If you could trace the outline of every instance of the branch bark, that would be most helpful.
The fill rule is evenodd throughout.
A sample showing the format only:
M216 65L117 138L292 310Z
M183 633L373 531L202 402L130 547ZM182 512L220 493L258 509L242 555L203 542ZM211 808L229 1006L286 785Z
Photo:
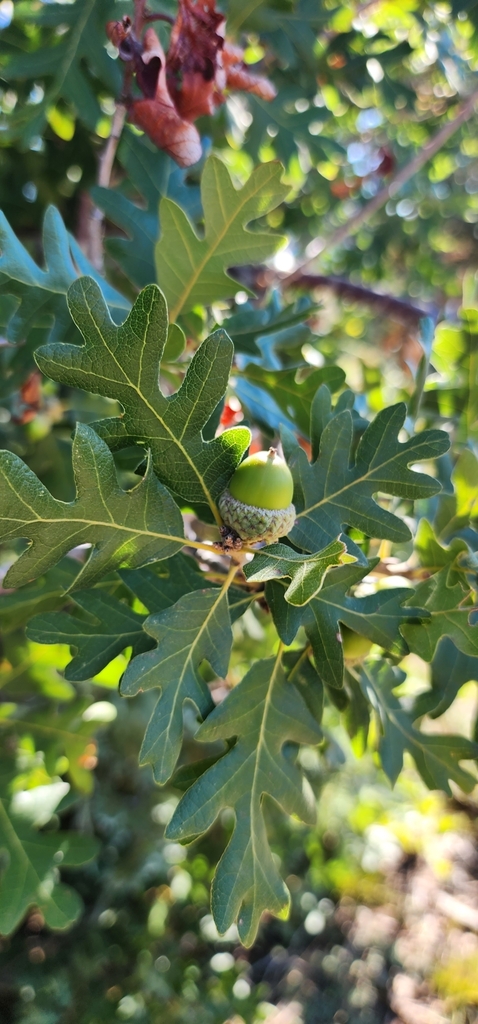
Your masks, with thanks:
M404 300L388 295L382 295L361 285L356 285L345 279L328 275L302 273L300 272L294 276L293 285L310 289L321 287L331 289L340 297L368 305L378 312L386 316L390 316L408 325L416 325L422 317L435 315L437 310L426 310Z
M127 111L123 104L117 104L114 116L110 135L99 161L97 184L102 187L109 187L115 156L124 125ZM104 257L103 236L104 214L98 207L92 205L90 210L89 219L88 242L88 257L96 270L103 274L104 268Z

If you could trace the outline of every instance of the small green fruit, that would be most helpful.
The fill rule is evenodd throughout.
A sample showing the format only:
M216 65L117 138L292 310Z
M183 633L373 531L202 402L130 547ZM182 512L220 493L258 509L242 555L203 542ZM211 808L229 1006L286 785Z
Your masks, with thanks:
M340 628L342 637L344 660L349 664L353 664L363 660L368 654L372 646L372 642L367 638L360 635L342 623Z
M246 458L237 469L230 482L229 488L224 491L219 500L219 509L224 523L244 541L252 543L262 541L272 543L289 532L294 524L296 516L295 508L292 503L293 491L293 478L284 460L279 457L272 447L268 452L259 452Z
M242 502L259 507L273 510L284 509L288 507L292 501L294 485L292 475L286 463L277 453L275 449L270 447L269 451L261 451L247 457L236 470L229 484L229 490L233 497Z

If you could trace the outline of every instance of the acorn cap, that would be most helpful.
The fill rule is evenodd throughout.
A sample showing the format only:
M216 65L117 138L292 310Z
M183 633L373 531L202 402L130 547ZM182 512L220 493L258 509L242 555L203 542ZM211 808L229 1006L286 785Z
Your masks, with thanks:
M225 524L233 529L244 542L255 543L261 541L272 543L289 533L295 523L296 515L296 508L291 502L286 508L270 509L248 504L238 500L227 488L221 496L218 503L219 510Z
M274 448L270 448L269 451L261 451L247 457L237 468L229 484L229 491L233 498L250 506L254 506L261 509L276 510L283 510L288 508L292 502L294 485L292 475L287 465Z

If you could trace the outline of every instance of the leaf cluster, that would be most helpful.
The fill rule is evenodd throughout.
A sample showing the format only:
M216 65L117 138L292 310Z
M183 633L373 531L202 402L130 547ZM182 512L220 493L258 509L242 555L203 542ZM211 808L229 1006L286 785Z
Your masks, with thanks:
M275 0L249 8L228 0L228 31L246 35L252 52L258 46L279 89L276 101L229 105L207 125L215 150L188 178L127 126L120 144L112 188L94 188L92 198L107 217L107 277L94 270L56 208L45 213L42 256L2 218L0 263L1 369L0 538L7 570L0 595L0 722L12 757L2 791L0 931L10 933L33 905L39 907L49 928L62 930L76 920L82 905L58 872L94 857L95 848L77 827L88 819L97 754L120 705L139 718L132 745L126 728L124 777L133 753L156 782L183 792L166 834L175 845L215 835L231 810L234 816L212 886L213 915L221 933L236 925L242 942L252 944L264 910L284 917L290 898L277 866L268 823L282 812L312 826L323 765L341 760L336 725L345 725L355 755L371 748L393 785L409 755L425 785L450 793L451 782L469 792L475 783L473 724L463 736L429 730L478 672L476 601L477 282L467 276L461 318L455 323L422 321L418 342L373 309L384 298L368 291L371 313L350 304L338 315L299 279L284 281L278 271L287 234L286 261L355 216L402 160L410 159L453 114L457 79L472 89L469 62L477 56L473 15L435 26L441 62L422 58L431 15L420 2L411 12L374 5L369 32L351 11L305 0ZM109 0L78 0L70 4L18 4L5 40L5 78L19 101L6 116L4 139L16 143L21 174L44 129L68 150L65 123L94 135L120 90L118 65L104 44L103 23L118 12ZM333 292L347 287L335 277L358 272L366 287L386 277L424 306L438 294L457 297L448 254L460 265L473 250L473 140L459 137L403 193L358 234L357 244L322 257ZM294 479L295 526L278 544L233 555L221 546L218 500L251 443L281 445ZM420 659L431 684L409 693L406 672L408 654ZM46 813L20 820L17 808L34 792ZM39 396L20 417L33 370ZM397 353L397 376L389 375L390 352ZM109 775L100 750L99 779ZM459 38L465 20L468 57Z

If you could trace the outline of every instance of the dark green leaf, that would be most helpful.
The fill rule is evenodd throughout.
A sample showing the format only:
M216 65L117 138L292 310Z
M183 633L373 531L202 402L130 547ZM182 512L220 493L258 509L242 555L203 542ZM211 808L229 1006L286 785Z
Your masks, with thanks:
M168 317L164 296L154 284L140 294L128 318L120 328L111 321L99 288L92 280L85 278L75 283L68 294L72 317L86 340L83 346L51 344L40 349L37 355L38 364L43 372L59 381L116 399L124 406L124 416L93 424L113 451L136 444L150 447L155 471L163 483L187 501L205 503L215 510L215 501L226 485L249 443L250 431L243 427L234 428L205 443L200 432L223 396L227 386L233 351L232 343L224 331L218 330L198 348L178 393L167 397L160 390L158 379L159 366L168 335Z
M369 671L362 670L361 683L367 698L377 710L383 733L379 743L379 751L383 769L394 785L402 769L405 750L410 753L423 780L430 789L440 789L451 795L450 780L452 780L466 792L470 792L476 784L476 778L460 766L460 761L478 757L478 744L458 735L424 734L413 727L413 719L403 708L393 691L405 678L405 673L388 665L376 663Z
M179 599L172 608L151 616L145 621L144 628L159 644L156 650L141 655L130 663L121 683L121 694L131 696L148 689L161 688L161 695L147 728L140 755L140 764L152 763L156 781L163 784L170 778L180 752L183 726L182 708L185 700L192 701L203 718L211 711L213 704L209 691L198 670L205 658L219 676L225 676L228 669L232 638L226 583L221 589L213 588L193 592Z
M354 564L348 564L329 570L320 591L305 608L292 607L285 599L285 586L278 582L267 583L266 596L279 634L284 643L291 644L298 629L302 625L311 644L318 673L325 685L342 688L344 665L340 622L389 651L403 654L403 645L399 631L400 624L412 614L414 618L424 614L422 609L403 607L411 591L405 588L384 589L363 597L349 596L350 588L359 583L372 569L375 562L366 567Z
M314 822L315 812L314 799L309 786L291 759L282 755L286 742L316 744L322 739L322 733L294 686L287 682L279 660L269 659L256 663L220 706L216 708L200 728L196 738L208 742L239 736L236 744L188 790L181 800L167 829L167 836L174 840L185 841L206 831L225 807L235 808L236 824L232 838L218 866L212 889L212 908L218 931L223 934L237 918L240 939L248 946L254 941L262 912L282 913L289 903L288 892L278 873L267 839L262 808L263 795L268 794L288 813L310 823Z
M208 587L213 585L202 574L196 561L191 557L179 553L173 558L163 561L153 568L144 568L137 570L120 570L119 574L126 585L139 599L151 614L162 611L170 607L184 595L192 591Z
M402 632L412 651L427 661L431 661L438 643L442 637L449 637L463 654L478 658L478 625L470 625L470 614L473 609L470 600L469 588L461 582L450 585L449 576L450 569L446 566L430 578L419 584L407 602L407 607L411 608L419 606L427 610L430 616L420 623L409 623L402 626Z
M441 485L433 478L409 469L410 464L438 457L449 449L449 437L444 431L428 430L401 444L397 438L405 420L406 406L401 404L382 411L368 427L360 440L354 463L350 464L353 435L353 419L347 409L333 417L322 432L319 458L310 465L304 452L297 443L291 453L290 464L301 503L294 497L298 511L298 518L290 536L293 543L310 551L319 550L340 534L345 524L360 530L370 537L402 541L409 539L410 531L403 521L380 506L373 498L378 493L398 496L411 500L436 494Z
M421 519L418 529L415 546L421 565L431 576L418 584L410 596L407 606L414 607L420 604L427 609L428 615L422 623L410 623L402 626L402 632L412 651L428 661L432 660L437 645L442 637L449 637L463 654L471 657L478 656L478 626L470 624L470 616L474 607L473 589L474 577L469 577L467 558L469 551L466 541L459 537L453 539L448 547L440 545L431 526L426 519Z
M69 287L78 276L72 257L78 262L79 247L68 234L58 211L50 205L45 214L43 233L44 271L37 265L17 237L0 211L0 294L14 296L18 304L9 321L7 328L7 336L12 342L23 341L33 326L45 327L45 339L51 333L52 340L78 340L78 336L68 312L66 297ZM111 309L116 312L129 309L129 302L97 275L83 255L81 273L88 273L102 281L105 297Z
M105 48L104 25L109 18L115 17L117 8L113 0L83 0L71 4L55 3L43 6L38 10L28 5L16 4L20 8L15 24L25 26L24 42L25 52L6 57L4 75L11 84L17 79L34 81L47 78L44 100L39 105L23 105L10 121L8 139L19 138L27 146L32 138L42 133L49 109L61 98L73 104L78 115L90 130L94 130L102 112L91 86L91 75L100 80L110 94L117 95L121 85L121 73L117 63L108 56ZM60 33L55 46L51 45L51 28ZM31 42L37 43L32 50Z
M336 391L341 387L345 379L345 375L340 367L329 367L313 370L301 380L297 368L280 370L266 369L254 363L249 363L243 371L247 380L266 390L273 398L282 411L293 421L304 436L309 438L310 430L310 418L312 401L318 389L322 384L326 383L331 391Z
M282 308L277 292L274 292L267 306L259 308L249 303L228 318L227 324L229 333L234 343L235 351L254 356L258 356L258 350L264 354L281 350L286 344L288 353L292 347L297 347L291 343L298 337L302 345L301 330L304 326L304 322L316 312L318 307L307 298L303 297L295 303Z
M30 639L40 643L64 643L70 645L77 653L63 673L68 680L87 679L102 671L106 665L129 646L133 648L132 657L152 648L155 641L142 629L146 616L138 614L122 601L97 589L74 593L73 601L89 616L81 618L62 612L36 616L28 623L27 634ZM205 579L192 559L180 554L157 565L156 569L120 570L119 574L129 589L138 597L151 613L156 613L172 606L184 594L212 585Z
M65 669L65 678L69 680L82 680L91 678L103 670L106 665L130 645L133 649L133 656L147 650L152 646L152 642L143 629L144 616L136 613L126 604L107 594L94 590L75 593L74 601L88 615L87 619L61 612L37 615L29 623L27 629L28 638L38 643L49 644L65 643L74 649L76 655Z
M34 615L41 612L47 612L56 608L64 602L66 593L71 587L80 567L78 561L68 558L64 558L53 568L33 583L24 585L20 590L0 593L0 629L4 635L22 626Z
M283 666L286 673L288 682L293 683L298 689L305 703L316 722L320 724L322 720L324 701L324 686L318 674L309 657L310 648L306 647L306 649L287 651L283 655Z
M72 453L77 491L77 498L71 503L57 502L19 457L7 451L0 452L0 539L26 538L31 544L5 576L5 586L19 586L42 574L77 544L89 543L93 545L92 553L76 578L75 587L93 584L108 572L122 566L131 568L175 554L182 546L182 517L173 499L156 478L150 465L140 483L129 492L123 491L118 484L113 459L107 447L89 426L77 424Z

